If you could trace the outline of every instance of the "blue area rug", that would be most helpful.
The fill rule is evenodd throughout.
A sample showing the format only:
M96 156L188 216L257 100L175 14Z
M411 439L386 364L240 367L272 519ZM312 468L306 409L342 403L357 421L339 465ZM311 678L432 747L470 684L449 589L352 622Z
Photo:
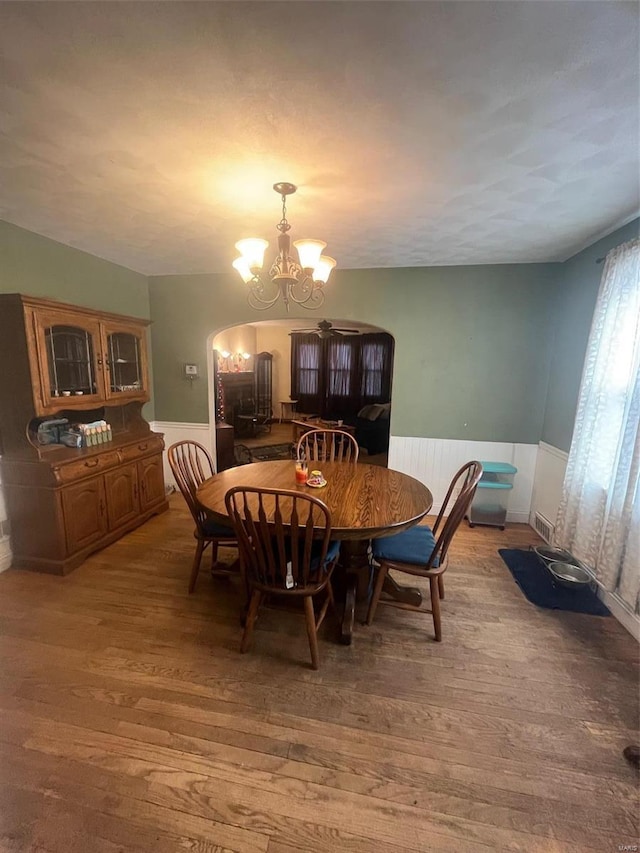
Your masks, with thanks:
M568 611L600 616L610 616L609 610L589 586L573 590L554 584L551 574L532 550L508 549L499 549L498 552L525 596L530 602L542 608Z

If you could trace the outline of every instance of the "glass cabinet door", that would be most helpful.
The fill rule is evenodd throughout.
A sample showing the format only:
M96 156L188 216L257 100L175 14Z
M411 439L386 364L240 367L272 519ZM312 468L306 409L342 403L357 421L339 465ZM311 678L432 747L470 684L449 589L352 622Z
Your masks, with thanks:
M133 400L148 400L148 369L146 343L146 323L81 315L80 311L37 308L28 312L26 316L29 333L29 356L33 373L39 380L33 384L34 404L38 415L50 414L65 409L91 409L103 405L108 401L128 403Z
M146 394L146 357L144 333L138 330L119 328L107 328L105 332L105 353L107 396L112 398L117 397L139 397Z
M271 418L273 413L272 406L272 367L273 357L271 353L263 352L256 355L254 359L255 375L256 408L257 414L267 418Z
M78 327L63 325L52 325L44 330L48 365L49 388L51 397L89 395L97 393L93 339L90 331Z

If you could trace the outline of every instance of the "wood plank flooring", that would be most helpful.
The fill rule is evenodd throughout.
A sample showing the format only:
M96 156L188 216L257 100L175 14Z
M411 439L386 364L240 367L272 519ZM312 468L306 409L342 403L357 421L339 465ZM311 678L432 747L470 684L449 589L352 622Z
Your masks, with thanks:
M180 496L171 497L171 510L98 554L65 579L9 570L0 578L0 850L69 853L259 851L263 853L406 853L410 851L560 853L564 851L615 851L638 842L637 777L621 756L624 745L638 740L638 646L615 620L539 610L527 604L497 554L497 547L525 547L537 539L529 527L514 525L504 532L463 526L453 546L443 605L443 643L433 642L431 617L382 606L372 627L357 626L352 647L336 644L337 628L329 616L322 631L320 671L310 670L304 620L294 613L272 610L261 613L252 652L240 656L239 598L235 581L210 578L204 564L194 596L186 593L193 548L192 525Z

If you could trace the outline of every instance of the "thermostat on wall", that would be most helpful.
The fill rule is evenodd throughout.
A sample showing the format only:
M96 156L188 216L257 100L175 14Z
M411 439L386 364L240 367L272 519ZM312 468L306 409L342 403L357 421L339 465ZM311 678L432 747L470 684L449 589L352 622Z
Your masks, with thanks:
M184 371L185 377L189 379L193 379L198 378L199 372L197 364L184 364Z

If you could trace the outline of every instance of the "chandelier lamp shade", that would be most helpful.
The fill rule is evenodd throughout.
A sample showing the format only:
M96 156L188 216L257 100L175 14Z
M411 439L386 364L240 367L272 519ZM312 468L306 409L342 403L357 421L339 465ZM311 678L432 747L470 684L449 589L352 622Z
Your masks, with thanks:
M235 246L240 255L232 264L249 288L247 297L249 305L258 310L267 310L281 297L288 312L291 302L311 310L319 308L324 302L323 288L336 264L334 259L321 253L327 247L325 242L313 239L301 239L292 242L297 252L297 259L291 255L290 225L286 218L286 197L296 192L297 187L291 183L279 182L272 187L282 197L282 218L276 227L279 232L278 241L278 254L270 267L267 275L263 272L265 252L269 245L268 241L258 238L249 238L238 241Z

